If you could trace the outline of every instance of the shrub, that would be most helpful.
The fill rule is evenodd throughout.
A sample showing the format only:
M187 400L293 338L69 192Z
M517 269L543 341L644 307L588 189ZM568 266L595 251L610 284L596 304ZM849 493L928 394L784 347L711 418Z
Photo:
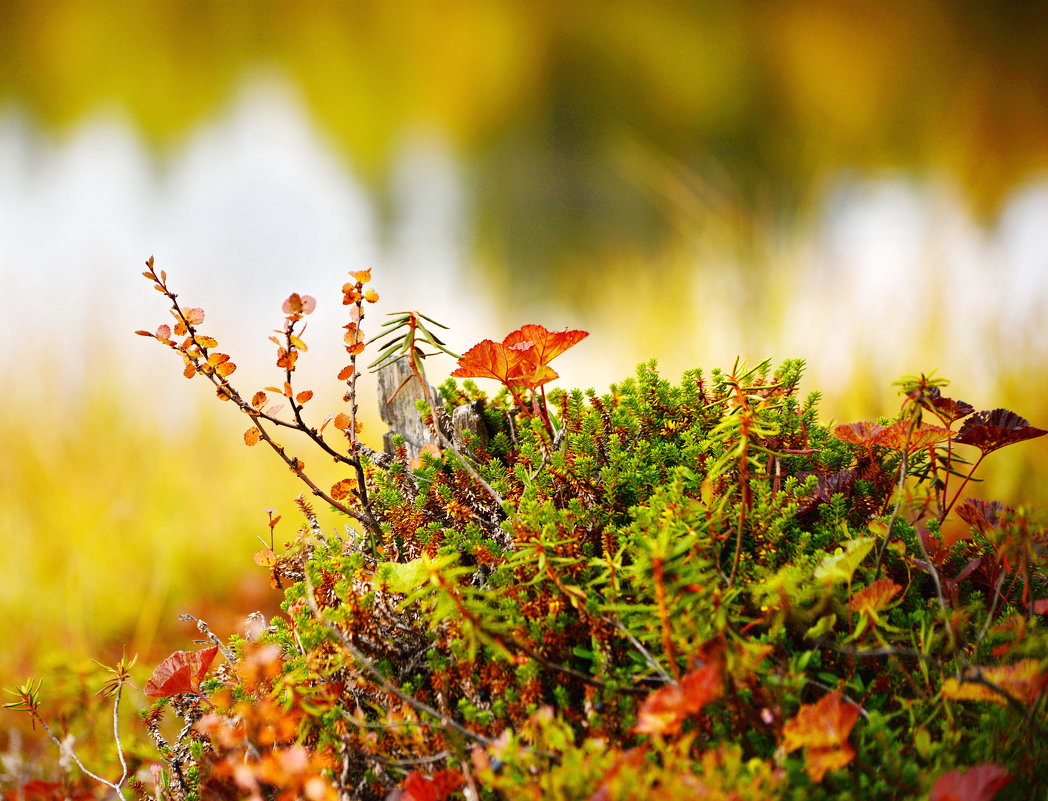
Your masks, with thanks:
M373 368L400 362L423 396L417 407L434 440L416 455L400 442L390 456L361 442L356 400L366 303L378 300L365 270L346 283L346 407L317 428L304 417L312 392L294 386L303 320L316 305L308 295L287 298L283 331L274 339L282 381L247 398L229 380L236 366L202 330L204 311L182 306L150 259L145 275L170 302L175 325L142 332L179 353L188 377L202 376L251 420L244 442L268 445L319 499L351 519L344 533L322 531L309 500L298 499L304 522L292 544L254 555L284 599L285 614L223 642L200 621L210 647L175 653L155 670L144 692L158 701L143 716L161 757L146 776L134 759L110 790L160 798L641 799L1026 799L1044 796L1046 747L1046 527L1034 511L964 497L975 471L992 451L1046 433L1007 410L978 411L941 393L945 382L921 376L900 381L904 401L896 418L829 427L817 419L817 394L800 396L803 362L685 373L678 384L663 379L652 361L607 392L546 390L552 359L587 335L532 325L470 349L436 396L425 377L426 347L449 353L430 319L413 311L391 316ZM287 429L345 468L345 479L323 488L276 434ZM13 705L43 721L37 687L28 684ZM109 687L117 698L130 673L122 663ZM495 380L498 390L487 394L472 379Z

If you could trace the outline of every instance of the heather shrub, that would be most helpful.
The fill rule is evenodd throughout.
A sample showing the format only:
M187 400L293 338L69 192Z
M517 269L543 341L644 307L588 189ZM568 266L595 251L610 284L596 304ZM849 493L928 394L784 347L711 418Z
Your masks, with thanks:
M143 334L179 353L187 376L205 380L249 419L246 445L265 444L303 481L299 533L285 549L270 543L253 556L284 600L282 615L221 637L197 620L207 647L176 652L152 672L140 735L154 744L151 758L138 741L119 778L93 781L76 768L49 779L54 796L32 796L25 782L8 797L62 797L92 787L127 798L592 799L1030 799L1044 796L1047 755L1045 518L1028 509L968 497L976 471L991 452L1046 433L1008 410L977 411L925 375L902 379L900 411L879 420L834 426L819 422L817 393L802 394L803 362L685 373L678 382L659 375L655 361L601 393L592 390L551 390L552 360L587 332L524 326L500 341L482 341L459 358L434 332L441 326L418 312L397 313L367 342L362 332L368 305L379 300L367 271L352 273L344 290L346 362L331 371L345 384L345 408L316 423L306 414L314 393L295 385L303 322L317 302L299 294L284 302L276 365L283 372L275 385L241 394L231 359L203 332L204 312L181 305L151 261L145 274L170 302L174 323ZM373 367L403 376L391 395L413 391L429 443L393 436L389 454L362 442L356 403L363 355L373 342ZM313 480L304 452L340 463L346 476L328 488ZM16 689L12 706L45 721L38 684ZM425 373L426 358L455 358L453 377L434 390ZM113 668L107 691L116 712L132 673L128 662ZM319 502L344 513L344 531L324 531L314 513Z

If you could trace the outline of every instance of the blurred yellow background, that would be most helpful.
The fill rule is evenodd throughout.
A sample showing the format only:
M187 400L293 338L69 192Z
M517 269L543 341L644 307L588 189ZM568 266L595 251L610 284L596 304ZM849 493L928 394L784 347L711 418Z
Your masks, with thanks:
M50 653L114 660L125 643L131 653L187 647L190 629L174 620L180 610L204 614L224 636L246 615L277 601L250 557L266 529L266 506L284 513L281 536L293 534L295 483L274 458L241 445L242 422L198 381L184 382L178 358L130 332L167 322L165 305L138 273L151 253L187 303L208 311L207 329L240 364L240 384L248 393L279 378L266 337L280 322L279 303L293 290L318 297L306 370L320 419L337 406L341 285L346 271L373 267L380 313L415 307L452 326L448 344L458 351L527 322L584 328L593 336L557 363L565 384L604 387L654 355L671 378L684 369L798 356L809 360L808 389L823 391L825 414L839 421L893 414L899 403L891 382L903 374L934 370L953 379L953 393L983 409L1004 404L1045 428L1048 351L1048 4L1002 2L654 2L650 0L410 0L377 2L8 0L0 5L0 305L3 458L0 462L0 684L11 687ZM1048 448L1039 440L989 460L981 493L1041 503ZM454 365L433 359L437 381Z

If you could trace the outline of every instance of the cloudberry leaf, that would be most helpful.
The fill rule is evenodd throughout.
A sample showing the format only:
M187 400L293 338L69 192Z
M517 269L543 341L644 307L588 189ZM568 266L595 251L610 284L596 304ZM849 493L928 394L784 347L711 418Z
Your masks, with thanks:
M243 439L246 445L253 446L257 444L261 439L261 434L258 428L252 427L245 431Z
M561 331L552 332L537 324L527 324L511 333L503 340L503 344L509 347L526 342L532 343L528 349L531 353L530 360L541 365L545 365L589 335L586 331L565 329Z
M1042 436L1048 432L1030 425L1026 419L1013 412L1002 408L992 410L976 412L962 426L955 441L976 447L985 455L1010 444Z
M497 343L491 340L484 340L468 350L458 361L459 367L450 373L452 377L491 378L509 384L511 375L526 357L525 353L519 350L511 349L501 343Z
M196 651L176 651L159 664L144 687L144 693L147 697L160 698L185 693L197 693L202 679L206 674L218 651L217 645Z
M1012 777L1005 768L994 763L984 763L963 772L955 770L947 771L938 778L930 793L929 801L992 801L998 791L1010 782Z
M834 436L839 440L862 447L870 450L875 443L875 438L886 429L883 425L867 421L839 425L834 428Z
M1001 513L1014 511L999 501L990 501L974 498L968 498L956 508L957 515L972 527L984 534L1001 526Z
M964 401L941 396L930 399L931 404L939 415L949 423L953 422L976 411L972 405Z
M910 454L951 438L952 432L948 429L929 425L919 426L910 432L910 421L902 420L880 431L873 438L873 444L883 446L894 450L901 451L905 448Z

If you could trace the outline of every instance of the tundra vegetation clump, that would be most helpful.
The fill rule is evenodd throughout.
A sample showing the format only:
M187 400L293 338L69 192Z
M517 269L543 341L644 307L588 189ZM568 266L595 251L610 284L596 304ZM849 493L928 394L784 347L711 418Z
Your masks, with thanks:
M455 357L434 331L440 325L417 312L397 313L382 327L373 368L401 362L425 398L417 407L434 440L419 452L376 453L361 441L357 402L367 305L378 300L367 271L352 273L344 288L346 361L331 370L345 385L345 407L318 423L306 416L313 392L295 385L303 322L317 302L297 293L285 301L283 329L274 337L280 380L247 395L232 384L235 364L203 330L204 311L183 306L150 259L145 275L170 302L174 324L140 332L179 354L187 377L201 377L250 421L244 443L269 446L314 496L298 500L302 526L287 547L269 544L253 556L283 598L284 614L222 639L197 620L208 647L174 652L142 688L152 703L122 748L116 713L132 674L128 660L113 668L104 694L113 704L115 745L107 772L64 760L47 775L21 776L6 798L94 797L91 788L124 798L209 799L674 799L918 799L972 801L1045 798L1048 577L1044 518L1030 510L967 497L976 470L991 452L1046 433L1004 408L984 411L942 394L945 382L922 376L901 380L902 405L895 417L830 427L817 420L817 394L800 395L801 361L685 373L677 384L664 379L652 361L606 392L545 389L557 375L549 362L588 335L530 325ZM39 683L27 682L8 706L47 724ZM314 481L303 452L341 464L346 475L329 488ZM425 377L425 359L441 351L459 362L435 394ZM323 531L313 510L321 502L347 516L345 531ZM66 756L74 753L62 732L47 728Z

